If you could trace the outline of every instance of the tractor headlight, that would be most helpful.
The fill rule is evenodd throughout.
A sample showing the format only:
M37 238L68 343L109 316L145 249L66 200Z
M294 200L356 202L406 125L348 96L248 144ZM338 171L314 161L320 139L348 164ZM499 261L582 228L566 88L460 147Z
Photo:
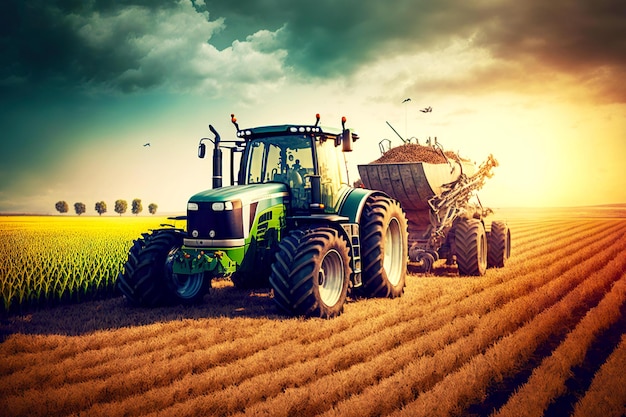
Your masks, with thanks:
M233 204L230 200L226 202L216 202L212 203L211 207L213 211L232 211L233 209Z
M187 207L188 211L198 211L199 209L199 207L197 203L189 202Z

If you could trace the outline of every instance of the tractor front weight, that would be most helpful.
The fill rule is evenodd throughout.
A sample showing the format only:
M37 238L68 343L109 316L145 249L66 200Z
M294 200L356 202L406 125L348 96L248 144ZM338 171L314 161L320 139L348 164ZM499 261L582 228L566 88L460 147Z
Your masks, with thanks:
M225 251L219 250L207 252L208 251L197 249L183 248L174 253L173 273L189 275L208 272L212 277L219 277L228 276L236 271L237 267L237 263L231 259Z

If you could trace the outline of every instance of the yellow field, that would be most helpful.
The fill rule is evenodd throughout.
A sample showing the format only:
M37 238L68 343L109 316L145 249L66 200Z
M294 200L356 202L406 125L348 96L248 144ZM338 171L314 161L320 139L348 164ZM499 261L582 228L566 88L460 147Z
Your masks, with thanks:
M167 221L164 217L111 217L5 216L0 218L0 292L2 299L1 311L13 311L42 304L53 304L62 300L78 300L112 292L114 282L125 261L132 241L150 228L154 228Z
M504 269L490 269L484 277L459 278L453 271L438 263L432 276L409 275L405 294L399 299L365 299L348 303L342 316L332 320L290 318L276 314L269 290L241 291L226 282L218 282L200 306L141 309L128 307L121 297L56 307L5 319L0 327L5 339L0 345L0 408L6 416L80 415L84 416L159 415L371 416L528 415L620 416L626 413L626 220L613 213L542 215L531 218L521 212L507 212L512 233L512 257Z

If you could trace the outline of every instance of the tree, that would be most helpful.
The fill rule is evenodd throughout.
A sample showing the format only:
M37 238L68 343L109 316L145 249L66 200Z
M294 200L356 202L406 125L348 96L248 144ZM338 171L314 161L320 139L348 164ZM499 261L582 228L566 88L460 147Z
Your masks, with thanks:
M107 212L107 207L105 202L104 201L100 201L100 202L95 203L95 211L100 215Z
M67 202L65 201L58 201L55 205L56 210L60 212L61 213L66 213L69 211L69 207Z
M80 215L86 212L86 207L84 203L80 202L76 202L74 205L75 211L77 215Z
M150 203L148 207L149 213L153 215L157 212L158 205L154 203Z
M115 205L114 211L119 214L121 215L126 212L127 208L127 202L128 201L119 199L120 200L116 200Z
M135 198L137 199L133 199L132 204L131 212L136 215L142 211L143 209L141 199Z

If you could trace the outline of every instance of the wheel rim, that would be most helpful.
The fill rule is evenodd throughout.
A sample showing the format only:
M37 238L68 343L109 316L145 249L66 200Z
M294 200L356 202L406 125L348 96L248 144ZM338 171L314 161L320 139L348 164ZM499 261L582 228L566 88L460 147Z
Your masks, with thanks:
M485 271L487 264L487 250L486 237L484 233L479 233L478 244L478 267L479 271Z
M385 234L383 267L387 274L387 277L390 283L394 286L398 284L401 281L403 261L402 263L403 249L402 234L399 221L395 217L391 219Z
M509 259L510 255L511 248L510 245L511 238L509 229L507 228L506 230L504 258L505 261Z
M333 249L327 252L322 260L318 274L318 285L320 298L322 302L328 306L334 306L339 300L343 290L344 278L344 274L342 258L338 251Z
M178 249L176 249L171 251L167 259L166 264L167 278L169 281L177 296L182 299L191 299L197 296L202 289L204 284L204 273L198 273L189 275L185 274L179 274L173 273L172 265L174 260L174 255Z
M203 286L204 278L204 274L200 273L190 275L174 274L171 275L171 280L174 285L177 295L181 298L186 299L190 299L196 296Z

